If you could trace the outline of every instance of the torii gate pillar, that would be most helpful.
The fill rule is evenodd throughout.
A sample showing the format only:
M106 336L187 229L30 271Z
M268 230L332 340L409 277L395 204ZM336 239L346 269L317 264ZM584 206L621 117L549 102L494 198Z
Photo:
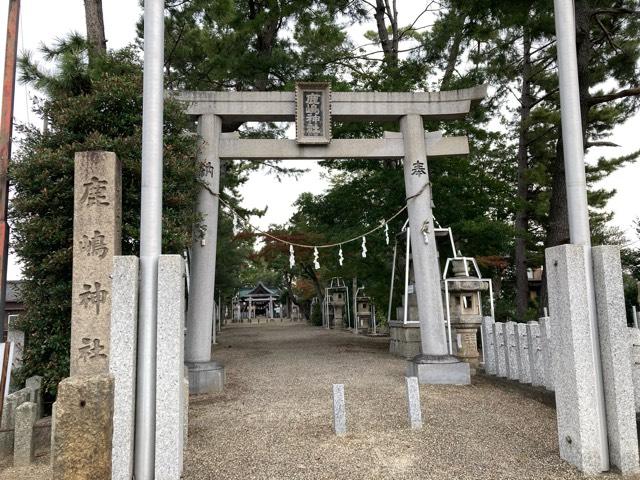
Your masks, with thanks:
M427 155L423 121L421 115L413 114L401 117L400 124L404 146L404 173L414 270L421 338L421 354L410 361L407 370L408 376L416 376L421 384L470 384L470 365L448 354L442 302L440 271L433 222L431 189L427 166Z
M198 211L203 217L204 230L195 232L191 252L191 277L187 316L187 331L185 345L185 364L188 368L190 394L199 394L223 390L224 372L223 366L212 360L212 344L215 340L215 329L213 323L214 311L215 274L219 199L212 193L219 194L221 161L218 151L222 125L221 117L211 114L200 115L198 122L198 133L201 139L197 159L200 169L200 178L207 186L200 191L197 205Z

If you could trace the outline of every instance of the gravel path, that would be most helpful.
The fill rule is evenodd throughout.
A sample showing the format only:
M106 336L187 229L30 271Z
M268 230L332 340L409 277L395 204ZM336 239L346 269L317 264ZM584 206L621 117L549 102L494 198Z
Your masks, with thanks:
M564 479L585 478L579 472L561 461L558 455L554 409L505 384L496 384L483 377L475 377L472 386L422 386L421 395L424 429L417 431L408 430L403 376L405 361L387 354L388 339L363 337L296 324L273 324L256 326L241 325L225 327L214 356L226 365L227 383L223 394L191 397L189 441L185 458L185 480L219 479L338 479L343 480L370 479ZM347 436L339 438L332 433L331 383L344 383L347 408Z
M227 383L224 393L190 398L189 440L185 457L185 480L311 479L352 480L394 479L446 480L585 479L580 473L560 460L558 453L554 410L516 386L474 376L473 386L420 386L424 429L412 432L407 425L405 389L403 376L405 361L387 354L388 339L364 337L296 324L267 324L225 326L214 356L226 365ZM9 460L0 461L0 480L50 479L47 452L40 452L35 466L19 469L9 468ZM344 383L347 408L347 435L338 439L332 432L331 383ZM618 478L613 474L597 478Z

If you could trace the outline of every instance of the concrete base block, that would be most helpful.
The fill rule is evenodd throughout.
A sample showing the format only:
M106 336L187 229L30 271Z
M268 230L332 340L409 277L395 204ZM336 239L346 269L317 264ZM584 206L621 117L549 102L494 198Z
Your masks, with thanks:
M598 393L594 349L590 325L595 322L589 304L588 270L591 265L589 248L577 245L563 245L546 249L546 267L548 286L550 316L553 320L552 324L554 380L560 456L585 474L596 474L608 469L608 459L602 455L607 451L606 433L601 430L602 413L598 407Z
M391 321L389 326L390 344L389 349L390 353L399 356L410 359L421 353L421 349L420 328L418 324L404 324L400 321Z
M444 384L467 385L471 383L471 377L469 364L449 355L441 356L419 355L410 361L407 366L406 377L417 377L420 384Z
M112 375L104 375L70 377L59 383L52 437L52 478L59 480L111 480L111 467L114 381Z
M189 394L201 394L217 392L222 392L224 387L225 375L224 366L214 360L207 362L186 362L185 364L189 370Z

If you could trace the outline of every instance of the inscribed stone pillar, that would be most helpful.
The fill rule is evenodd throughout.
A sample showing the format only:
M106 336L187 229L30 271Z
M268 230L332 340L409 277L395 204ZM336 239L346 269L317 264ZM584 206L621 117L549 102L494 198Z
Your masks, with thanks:
M551 319L548 317L543 317L539 318L540 332L541 355L542 357L544 386L547 390L554 391L555 389L555 365L553 355L553 344L554 340L551 331Z
M441 279L434 230L431 192L427 164L425 136L421 115L412 114L401 117L400 126L403 136L405 154L404 161L404 176L411 238L411 242L420 327L422 354L414 358L408 365L407 376L417 376L421 383L437 383L470 384L470 371L469 364L460 361L448 353L440 283Z
M515 322L510 321L503 324L503 339L505 348L506 374L507 378L511 380L519 380L517 352L517 348L515 336Z
M73 254L70 376L108 373L111 306L111 280L113 256L121 253L121 165L113 152L80 152L75 155Z
M544 385L544 375L542 353L542 349L540 343L540 327L538 322L532 321L527 322L527 332L529 360L531 374L532 386L536 387Z
M586 474L597 474L608 468L606 423L601 423L598 395L598 371L595 363L591 327L592 320L589 303L588 273L590 266L590 248L579 245L563 245L546 249L546 267L549 297L549 311L552 323L554 378L560 456Z
M592 248L593 269L598 321L598 326L602 364L608 435L609 455L611 464L619 468L623 475L632 475L640 472L635 407L635 398L632 373L631 351L627 337L627 321L619 246L598 246Z
M506 347L504 333L503 322L496 322L494 326L494 344L495 352L496 374L499 377L507 377L506 360Z
M197 158L200 168L200 179L205 185L198 195L197 210L203 219L202 229L194 232L194 239L192 244L190 293L188 303L187 331L185 349L185 361L189 369L189 383L191 393L204 393L223 390L224 368L211 358L213 328L217 235L218 219L220 171L221 163L218 153L222 122L220 117L213 115L201 115L198 122L198 132L202 140Z
M482 333L485 364L485 370L488 375L497 375L496 362L494 339L494 335L495 321L490 317L484 317L482 323Z
M529 356L529 348L527 336L527 325L523 323L516 323L515 328L516 351L517 353L518 364L519 382L530 384L532 383L531 374L531 368Z

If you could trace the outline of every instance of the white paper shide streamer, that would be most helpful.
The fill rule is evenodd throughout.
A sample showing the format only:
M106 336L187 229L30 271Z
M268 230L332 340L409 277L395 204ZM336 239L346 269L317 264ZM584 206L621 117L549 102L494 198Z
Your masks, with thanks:
M387 245L389 245L390 242L389 237L389 228L388 223L384 222L385 227L384 231L385 235L385 240Z
M339 251L339 259L338 257L339 265L342 266L343 266L344 259L343 255L342 246L340 246Z
M362 238L362 258L366 258L367 256L366 238L364 235Z
M293 269L295 265L295 258L293 245L290 245L289 254L290 252L289 260L290 268Z
M317 247L314 247L314 269L318 270L319 269L320 269L319 259L319 255Z

